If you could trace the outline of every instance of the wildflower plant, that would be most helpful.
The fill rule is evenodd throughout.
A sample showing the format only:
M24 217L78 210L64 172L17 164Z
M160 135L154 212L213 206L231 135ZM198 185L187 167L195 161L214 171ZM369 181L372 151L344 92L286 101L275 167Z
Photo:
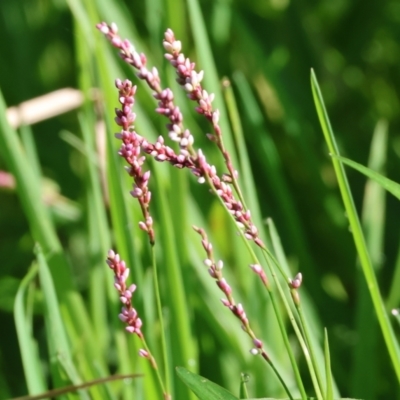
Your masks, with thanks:
M96 26L119 52L120 57L137 70L136 74L138 78L146 82L158 103L155 111L168 119L166 126L169 139L178 144L178 148L169 147L161 134L153 144L134 130L135 115L133 109L137 87L129 80L116 80L115 85L118 90L118 98L121 105L116 111L115 122L121 127L121 131L115 135L122 143L118 154L125 159L127 165L126 170L133 180L133 189L130 194L139 201L143 219L138 226L148 234L150 246L154 248L156 241L150 209L151 192L148 187L150 171L142 171L147 157L152 157L156 162L167 163L179 169L189 169L199 183L208 185L211 191L218 199L235 224L247 247L253 262L249 266L259 278L269 295L290 360L298 391L303 399L308 399L294 353L289 341L278 298L282 301L299 341L309 369L316 397L319 400L332 396L332 388L328 388L321 377L322 372L317 364L306 321L302 313L299 291L302 281L302 274L298 273L294 278L289 278L277 260L261 239L259 230L252 221L251 212L246 206L238 181L238 171L234 168L230 154L225 148L222 131L219 122L219 111L213 107L214 94L208 92L201 86L205 71L196 71L196 64L184 55L181 42L176 39L170 28L165 32L163 44L166 51L165 57L176 71L176 80L186 93L189 100L196 102L195 111L206 118L212 127L212 133L207 133L207 138L215 143L224 161L226 171L222 173L213 165L208 162L206 156L201 149L196 148L194 136L184 124L184 119L179 107L175 103L175 96L171 89L162 87L158 70L154 67L148 70L146 57L143 53L139 54L128 40L122 40L119 36L116 24L107 25L104 21ZM293 388L289 388L258 336L250 326L250 322L241 303L236 303L230 286L222 274L223 260L215 261L212 246L203 228L193 227L199 235L206 254L205 264L209 274L223 294L222 304L227 307L240 322L242 328L252 340L253 347L249 351L255 355L259 354L270 366L290 399L294 399ZM120 282L112 260L116 258L117 266L120 260L111 250L107 262L114 270L116 278L116 287L120 294L122 302L127 301L128 308L124 305L120 318L126 323L128 332L135 333L143 339L140 329L141 321L136 315L130 301L132 292L137 286L131 286L132 290L126 288ZM153 367L157 368L154 360L147 347L140 351L140 355L150 358ZM158 293L157 301L160 321L162 321L161 298ZM260 261L251 243L261 250L264 262ZM169 398L170 394L160 378L160 382L165 398ZM168 369L167 353L164 346L163 356L165 369ZM156 268L154 274L156 292L159 293ZM289 302L287 295L291 294L292 306ZM267 265L268 275L262 265ZM269 273L275 284L270 283ZM293 314L293 309L297 309L297 316ZM153 257L153 268L157 264ZM286 284L286 288L282 286L282 279Z
M78 129L82 137L64 131L61 138L72 146L74 177L82 178L82 206L60 195L42 195L43 176L31 132L24 126L19 133L12 127L37 122L37 115L23 112L31 102L9 109L17 119L7 124L7 118L0 118L0 155L7 170L0 186L17 191L35 244L35 260L16 290L14 310L16 328L25 379L24 391L37 398L66 396L97 400L136 399L193 400L268 398L339 400L340 391L357 392L357 397L377 399L385 378L385 393L396 393L397 387L388 388L387 382L400 383L400 350L391 322L398 330L400 266L398 262L385 303L380 293L375 266L381 265L384 221L377 222L384 208L382 199L365 205L362 230L344 170L346 164L379 184L380 195L385 189L400 199L399 185L362 166L340 156L315 74L311 72L312 93L346 213L341 233L350 238L337 242L333 232L326 241L339 253L348 248L346 241L354 239L361 274L357 287L361 306L347 311L350 301L340 303L340 323L356 316L356 327L349 328L361 346L347 343L332 329L331 349L318 313L326 324L338 324L320 284L327 271L316 264L307 238L290 192L282 189L287 182L274 151L274 142L266 130L261 105L268 72L260 74L234 72L250 66L256 44L237 18L235 49L251 61L229 62L233 85L225 77L220 84L213 66L198 0L189 0L178 25L166 30L162 41L165 59L161 70L154 67L158 53L147 48L146 55L135 50L146 46L132 29L129 34L135 45L120 36L116 25L103 22L94 27L99 18L118 18L127 30L130 22L123 11L123 1L88 3L78 7L76 2L67 2L73 14L79 89L73 91L82 106ZM262 219L268 213L282 217L279 223L301 263L287 258L272 218ZM299 157L314 157L315 146L303 138L290 137L291 146L299 147ZM165 15L159 20L152 14L146 16L144 35L159 36ZM197 61L187 58L193 54L181 40L188 15ZM278 66L283 53L274 51L271 61L259 51L257 64ZM269 77L281 100L293 96L293 88L278 88L274 76ZM386 129L380 122L373 138L378 138L381 157ZM59 231L67 223L80 231L67 240ZM289 119L275 126L289 134L291 123L288 104L282 104ZM337 258L354 264L355 255L351 253ZM115 64L114 50L118 51L125 67ZM333 219L343 214L340 206L328 215ZM338 377L337 386L331 370L331 356ZM7 377L0 386L4 398L12 397L4 389ZM300 127L310 122L304 117L295 120ZM0 112L6 116L6 107L0 95ZM314 172L317 164L312 162L303 171ZM385 348L382 352L372 350L372 343ZM215 11L232 6L216 3ZM328 202L326 197L317 195L321 205ZM166 127L155 129L161 119ZM52 207L62 204L64 213ZM217 33L209 34L216 45ZM314 189L323 182L315 178ZM58 94L63 99L70 90ZM7 305L6 293L2 311Z

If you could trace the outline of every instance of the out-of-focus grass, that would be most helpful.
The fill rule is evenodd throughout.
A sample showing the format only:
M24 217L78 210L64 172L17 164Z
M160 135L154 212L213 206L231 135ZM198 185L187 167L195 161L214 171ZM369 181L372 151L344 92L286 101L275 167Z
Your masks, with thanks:
M2 131L9 130L12 152L3 145L0 151L0 169L14 173L19 192L0 190L0 252L3 265L0 273L1 301L0 363L3 374L0 386L1 398L42 391L43 385L34 386L24 372L21 359L44 365L45 379L51 371L65 384L93 379L116 372L146 374L129 385L117 382L89 390L92 398L158 398L154 375L146 362L136 356L139 343L125 333L117 317L119 306L104 259L109 246L116 247L130 266L134 282L138 284L135 304L143 319L150 346L159 354L159 326L157 321L146 237L136 228L141 215L129 192L131 184L116 153L118 144L114 137L113 109L118 105L113 82L116 77L134 79L132 70L122 63L93 25L101 20L118 22L122 37L128 37L140 51L145 51L150 64L159 67L164 84L176 88L173 75L162 57L162 33L172 26L187 55L205 69L206 90L217 93L216 105L234 114L236 105L242 126L223 113L224 134L238 167L246 198L261 229L267 216L274 220L292 275L299 270L304 274L305 311L321 350L324 325L328 328L332 370L339 392L362 398L383 399L395 396L396 379L384 346L380 331L374 325L375 317L361 277L347 221L315 113L309 82L309 67L316 69L342 154L365 164L386 153L371 137L377 120L385 117L388 123L386 174L399 182L399 143L394 133L399 129L398 72L399 49L396 39L399 8L396 1L372 1L362 6L350 1L313 4L279 1L256 2L148 0L144 2L110 1L22 1L0 3L0 56L0 87L9 106L68 85L81 89L87 98L81 110L31 126L32 132L21 129L20 139L2 123ZM219 303L220 294L201 263L205 257L191 224L206 227L219 255L225 262L225 274L290 386L292 382L288 361L267 297L248 270L249 259L232 225L215 199L188 174L153 162L153 208L157 230L161 293L165 305L166 329L172 365L183 364L238 394L241 371L250 374L250 397L284 395L267 366L247 352L251 345L236 321ZM381 291L392 308L400 305L391 281L400 274L397 214L400 205L390 197L386 203L381 194L362 193L366 179L349 169L348 174L358 211L363 203L365 231ZM165 134L165 121L154 113L155 103L144 85L135 81L139 86L135 108L138 132L153 140L160 134ZM79 206L78 218L53 219L41 197L41 175L58 183L62 194ZM193 105L185 103L185 95L176 93L197 143L220 169L223 163L204 135L211 128L192 112ZM28 278L36 240L42 247L38 263L48 282L53 281L56 298ZM68 346L62 346L57 359L51 358L60 342L46 331L50 301L54 314L60 313ZM78 138L79 150L60 138L60 130L68 130ZM227 75L233 87L225 104L219 80ZM179 398L189 398L175 374L172 385ZM101 88L101 100L93 104L90 89ZM106 121L105 134L95 124L100 117ZM10 305L16 299L17 330ZM26 347L17 345L17 331ZM65 368L53 372L54 363ZM22 282L17 295L16 278ZM21 336L22 326L30 331ZM368 216L381 217L370 222Z

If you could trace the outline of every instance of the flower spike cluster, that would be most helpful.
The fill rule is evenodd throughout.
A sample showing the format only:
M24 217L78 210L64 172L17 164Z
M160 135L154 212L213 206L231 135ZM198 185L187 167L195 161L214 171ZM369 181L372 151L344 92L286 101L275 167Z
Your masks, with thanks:
M202 114L212 123L216 135L208 135L218 146L224 157L229 173L220 177L217 173L215 166L209 164L201 150L195 152L192 147L194 139L190 131L183 126L183 117L179 107L175 105L173 92L168 88L162 90L157 68L147 69L145 55L137 53L128 40L123 40L119 37L116 25L103 22L96 26L119 51L121 58L138 70L137 76L146 82L153 91L153 95L158 101L156 112L165 116L169 121L167 125L170 139L178 143L180 148L179 154L169 147L165 146L163 138L159 137L154 146L142 138L141 147L144 153L150 154L158 161L166 161L179 168L187 167L191 170L201 183L208 181L214 191L221 199L228 210L234 218L247 239L252 240L263 249L264 245L260 238L256 227L252 222L250 211L245 209L241 201L235 198L230 185L232 183L238 193L240 192L236 182L237 172L233 169L229 154L223 146L222 135L219 125L219 111L212 108L213 94L209 94L202 88L201 83L204 73L194 71L195 65L181 53L181 43L175 39L172 30L168 29L165 34L164 46L168 53L166 57L177 71L178 81L188 93L188 97L198 103L197 111ZM125 131L117 136L124 141L129 140ZM150 229L145 222L141 229ZM133 98L130 104L134 103Z
M129 165L127 168L129 175L133 177L134 181L133 189L130 194L138 200L145 220L138 223L139 227L143 230L147 232L151 244L154 245L155 239L153 225L153 221L149 211L149 207L151 198L151 193L148 188L148 183L150 176L150 171L143 172L142 168L145 158L140 155L143 138L134 131L134 123L136 116L132 111L136 89L129 80L122 81L117 79L115 83L119 91L119 100L121 104L121 109L115 109L116 114L115 121L122 128L121 132L116 134L116 137L122 140L122 144L118 154L126 160Z
M145 342L143 333L141 329L142 325L142 321L139 317L137 312L132 304L132 296L136 289L136 285L134 284L127 286L126 282L130 271L126 266L125 261L122 260L119 255L112 250L109 250L106 263L114 272L114 286L120 294L120 300L123 305L119 316L120 320L126 324L126 331L130 333L136 334L142 341L146 348L147 346ZM149 359L153 367L158 368L155 360L148 350L140 349L138 354L142 357Z

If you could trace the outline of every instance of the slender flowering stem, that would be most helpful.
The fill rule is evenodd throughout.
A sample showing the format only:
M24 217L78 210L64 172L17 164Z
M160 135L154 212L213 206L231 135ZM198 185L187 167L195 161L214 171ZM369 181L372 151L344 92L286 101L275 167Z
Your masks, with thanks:
M132 304L132 296L136 289L136 285L132 284L128 287L126 283L130 270L126 266L125 261L121 260L120 256L110 249L106 261L108 265L114 272L114 285L120 296L120 300L123 305L119 316L120 320L126 324L126 331L132 334L136 334L142 342L143 348L139 350L139 355L144 358L148 359L151 365L156 372L157 378L164 396L164 400L170 400L171 398L168 392L165 388L155 359L151 353L141 329L143 324Z
M157 308L160 320L161 332L162 332L161 339L163 355L165 379L167 387L167 394L169 391L169 376L166 344L164 334L163 320L160 293L158 282L158 276L156 258L154 253L155 235L153 227L153 221L149 209L151 197L151 193L148 188L148 183L150 176L150 171L143 172L142 166L146 158L140 154L143 148L148 153L156 152L156 149L160 150L163 146L161 139L153 146L147 143L134 129L134 123L136 116L132 110L135 101L134 96L137 88L128 80L122 81L117 79L115 83L119 91L119 100L121 104L121 109L115 109L116 115L115 122L122 128L121 132L114 135L123 141L118 154L125 159L129 165L126 170L134 180L134 186L131 195L138 200L144 217L144 221L139 222L139 227L143 230L147 232L152 250L152 263L154 271L154 284ZM162 153L157 151L157 156L161 159Z
M202 237L201 241L207 256L204 263L208 268L209 275L216 281L218 288L224 293L225 298L221 299L222 304L225 306L240 320L242 329L250 336L254 345L250 352L254 355L260 354L265 361L270 365L284 388L290 399L294 400L286 384L273 363L271 359L265 350L262 342L255 334L251 327L243 306L241 303L236 303L232 294L232 290L230 286L223 276L222 270L223 266L222 259L216 262L213 255L213 246L209 241L207 235L203 229L193 226L193 229Z

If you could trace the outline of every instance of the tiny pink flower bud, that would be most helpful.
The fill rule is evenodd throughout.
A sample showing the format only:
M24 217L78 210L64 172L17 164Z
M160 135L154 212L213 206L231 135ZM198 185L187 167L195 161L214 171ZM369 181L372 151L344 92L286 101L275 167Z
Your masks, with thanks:
M223 268L223 262L224 261L220 260L216 263L216 269L218 270L222 270Z
M191 93L189 92L193 92L194 89L192 84L188 83L187 82L184 86L184 88L187 92Z
M206 259L205 258L204 263L207 267L211 267L213 264L212 260L208 259Z
M218 287L227 295L230 295L232 291L231 287L229 285L226 281L225 278L223 278L217 282Z
M263 346L262 341L256 338L256 339L253 340L253 342L256 347L256 348L261 349Z
M230 307L231 305L231 304L227 299L223 298L220 299L223 305L227 307Z
M140 229L146 232L148 232L148 228L144 222L142 221L141 220L138 224Z
M140 357L147 358L149 358L149 354L146 350L142 349L140 349L138 353Z
M173 51L173 49L172 44L167 41L163 41L163 45L165 50L169 53L172 53Z
M110 259L114 259L115 257L115 253L111 248L108 252L108 258Z
M128 290L132 293L134 293L136 289L136 285L134 284L132 284L130 285Z
M179 53L181 50L182 46L181 41L177 40L172 43L172 51L175 53Z
M215 279L219 278L218 277L216 273L216 272L215 268L212 267L208 269L208 272L211 277Z
M251 264L250 267L255 273L260 274L262 271L262 267L258 264Z
M139 187L135 187L133 191L132 191L129 193L133 196L131 197L137 198L141 197L143 195L143 191Z

